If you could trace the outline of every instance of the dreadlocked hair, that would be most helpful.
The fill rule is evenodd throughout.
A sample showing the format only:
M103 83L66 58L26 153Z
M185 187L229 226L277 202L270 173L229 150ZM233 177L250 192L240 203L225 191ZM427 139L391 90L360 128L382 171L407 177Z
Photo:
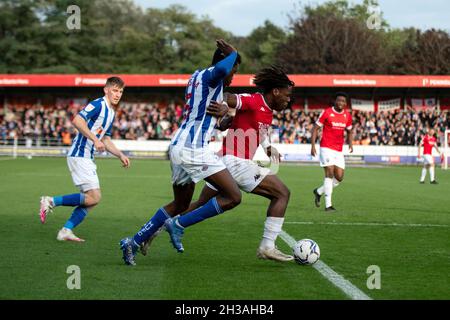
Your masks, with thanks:
M292 87L296 84L292 81L291 81L285 72L281 67L272 65L271 67L261 69L260 71L256 73L254 79L253 77L253 82L257 87L261 89L266 93L275 88L283 88Z

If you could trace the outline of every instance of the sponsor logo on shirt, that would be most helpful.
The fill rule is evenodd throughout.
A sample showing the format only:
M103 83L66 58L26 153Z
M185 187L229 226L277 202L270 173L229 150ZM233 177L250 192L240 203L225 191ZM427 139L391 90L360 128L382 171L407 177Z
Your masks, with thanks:
M96 135L101 135L103 133L104 129L103 127L99 127L96 132L98 134Z
M334 129L335 127L339 128L345 128L347 125L345 123L339 122L331 122L331 123Z

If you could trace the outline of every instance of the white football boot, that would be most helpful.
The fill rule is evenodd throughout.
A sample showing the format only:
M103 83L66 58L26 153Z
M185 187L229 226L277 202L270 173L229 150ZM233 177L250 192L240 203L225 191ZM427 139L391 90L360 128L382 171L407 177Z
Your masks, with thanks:
M269 248L259 247L257 251L257 257L261 259L266 259L278 261L283 262L291 261L294 260L294 256L285 254L284 253L280 251L277 247L271 248Z
M86 240L79 238L76 236L75 235L71 229L68 229L64 227L58 232L57 236L57 240L60 241L66 241L83 242Z
M52 197L46 196L42 196L40 202L40 218L42 223L45 223L47 215L51 212L52 212L54 207Z

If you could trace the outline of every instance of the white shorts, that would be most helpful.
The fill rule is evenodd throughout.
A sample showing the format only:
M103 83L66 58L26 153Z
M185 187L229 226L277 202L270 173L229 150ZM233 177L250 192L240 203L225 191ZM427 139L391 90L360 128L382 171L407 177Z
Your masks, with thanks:
M96 170L97 170L97 166L93 160L87 158L75 157L67 157L67 162L72 178L74 184L78 187L81 192L85 192L89 190L96 189L100 189L99 181Z
M271 172L270 169L258 166L255 162L230 155L225 155L222 159L227 168L238 185L240 189L248 193L252 192L262 181L267 175ZM212 189L218 191L215 187L208 183L206 183L208 187Z
M207 147L199 149L194 149L177 146L170 146L169 151L169 157L171 162L172 176L172 184L177 185L182 185L193 182L196 183L216 173L226 169L226 168L220 157Z
M434 159L432 155L430 155L426 154L428 155L423 155L424 160L424 164L427 165L433 165L434 163Z
M345 169L345 161L343 152L341 152L327 148L320 148L320 157L319 155L320 163L320 167L336 166L342 169Z

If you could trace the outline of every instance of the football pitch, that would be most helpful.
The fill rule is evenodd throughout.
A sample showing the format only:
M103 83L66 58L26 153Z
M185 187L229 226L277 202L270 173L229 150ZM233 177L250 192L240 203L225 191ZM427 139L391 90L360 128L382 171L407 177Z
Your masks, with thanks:
M49 216L46 224L42 225L39 219L39 196L44 195L61 195L75 192L64 158L34 158L30 160L22 159L0 161L0 230L2 245L0 252L0 299L268 299L350 299L349 293L335 285L336 278L322 275L316 267L298 265L294 262L280 263L256 259L256 250L261 239L268 200L244 193L241 205L235 209L187 229L183 241L185 251L182 255L173 250L166 231L155 239L146 257L138 254L136 267L124 266L118 244L121 238L134 234L158 208L172 200L169 162L157 160L133 160L131 169L123 170L117 160L100 158L97 162L103 199L76 230L77 235L85 239L86 243L59 243L55 235L70 215L71 207L59 207ZM355 288L372 299L450 299L450 173L436 168L438 185L419 184L420 167L347 168L344 182L333 193L333 204L339 211L331 214L314 206L312 190L323 181L323 171L317 166L283 165L278 174L292 192L284 226L285 234L297 240L304 238L314 239L321 248L321 262ZM80 267L80 289L68 290L68 266ZM377 266L379 270L379 289L368 289L367 282L372 273L367 273L369 266ZM276 245L285 252L291 251L286 242L279 238ZM196 189L195 199L203 187L201 182Z

